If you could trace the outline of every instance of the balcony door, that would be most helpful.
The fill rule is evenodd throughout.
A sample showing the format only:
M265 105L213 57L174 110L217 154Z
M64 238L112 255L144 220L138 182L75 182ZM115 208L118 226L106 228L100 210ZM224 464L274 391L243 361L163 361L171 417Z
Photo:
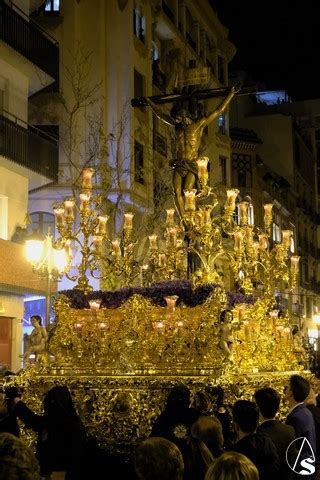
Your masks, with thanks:
M0 317L0 365L8 365L9 369L11 368L11 359L12 337L12 318L8 317Z

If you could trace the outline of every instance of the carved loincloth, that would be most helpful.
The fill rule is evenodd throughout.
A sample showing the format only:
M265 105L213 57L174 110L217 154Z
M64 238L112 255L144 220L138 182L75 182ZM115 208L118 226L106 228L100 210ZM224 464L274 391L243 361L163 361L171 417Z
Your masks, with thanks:
M191 160L181 159L172 159L169 163L170 167L172 167L174 171L175 171L183 178L189 173L193 173L196 177L198 174L198 167L196 161L196 159Z

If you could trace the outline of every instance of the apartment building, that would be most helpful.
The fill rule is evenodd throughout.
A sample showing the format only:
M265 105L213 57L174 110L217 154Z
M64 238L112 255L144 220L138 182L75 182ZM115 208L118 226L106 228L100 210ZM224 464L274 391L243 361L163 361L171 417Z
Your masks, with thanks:
M8 364L12 370L20 369L19 355L22 348L22 321L24 314L24 301L34 296L44 296L46 292L46 283L33 273L31 267L24 258L23 241L25 230L25 218L29 208L29 191L52 182L57 178L58 166L58 150L56 142L43 132L28 124L28 109L30 97L55 81L58 75L59 47L56 41L38 28L29 18L30 6L28 1L18 1L16 5L0 0L0 31L0 248L1 263L0 282L0 364Z

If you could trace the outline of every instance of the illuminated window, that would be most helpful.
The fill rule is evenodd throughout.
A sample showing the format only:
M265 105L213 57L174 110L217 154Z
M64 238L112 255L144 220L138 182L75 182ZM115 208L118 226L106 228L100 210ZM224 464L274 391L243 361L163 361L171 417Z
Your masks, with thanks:
M144 152L143 145L141 144L137 141L135 141L134 150L134 179L137 183L144 184Z
M250 225L254 225L254 209L252 204L250 203L248 207L248 224Z
M218 116L218 132L221 134L225 134L226 132L226 119L224 114L222 114Z
M134 35L138 38L144 43L145 41L145 28L146 30L145 18L143 14L141 6L136 6L133 11L133 27Z
M59 13L60 9L60 0L46 0L44 11L46 13Z
M279 243L280 243L282 239L281 236L281 220L279 214L276 212L275 211L273 215L272 234L272 238L274 242Z

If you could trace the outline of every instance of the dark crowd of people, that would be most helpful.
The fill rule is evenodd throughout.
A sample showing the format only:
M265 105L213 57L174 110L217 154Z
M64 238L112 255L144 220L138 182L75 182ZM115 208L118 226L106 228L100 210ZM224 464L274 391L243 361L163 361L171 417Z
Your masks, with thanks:
M36 414L26 405L15 387L6 388L0 395L0 480L37 480L41 479L62 480L74 480L108 478L113 470L120 479L160 480L295 480L303 475L310 480L318 479L317 472L320 468L320 452L316 451L320 441L320 409L317 404L317 397L309 382L301 376L292 374L284 392L279 392L270 386L256 390L251 400L239 399L232 405L225 404L223 388L219 387L207 387L193 395L185 385L177 385L170 390L164 410L154 422L150 435L135 447L134 455L121 465L121 461L113 459L103 452L88 435L74 405L69 389L65 386L56 386L47 392L43 400L43 415ZM32 451L20 437L19 421L37 434L36 452ZM284 423L277 418L282 397L288 402L289 410Z

